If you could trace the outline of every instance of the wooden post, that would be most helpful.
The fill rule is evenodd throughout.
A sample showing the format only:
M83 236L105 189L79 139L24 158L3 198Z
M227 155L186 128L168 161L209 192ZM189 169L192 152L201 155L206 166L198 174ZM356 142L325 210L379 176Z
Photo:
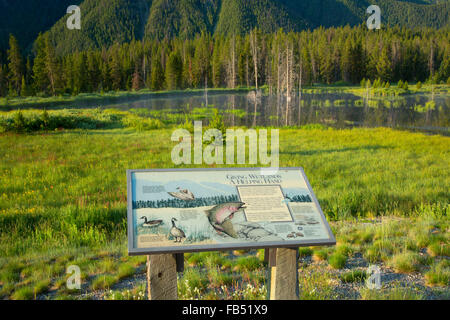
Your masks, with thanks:
M174 254L174 255L176 262L176 272L179 273L183 273L184 271L184 254L182 253L176 253L178 254Z
M270 281L270 300L298 300L299 298L298 262L298 248L276 248L276 266L270 267L271 278Z
M147 275L148 297L149 300L177 300L178 297L177 292L177 268L175 255L170 254L164 254L160 255L152 255L147 256Z
M276 255L277 249L275 248L266 248L265 251L264 256L264 260L268 265L269 269L269 271L271 267L276 266Z

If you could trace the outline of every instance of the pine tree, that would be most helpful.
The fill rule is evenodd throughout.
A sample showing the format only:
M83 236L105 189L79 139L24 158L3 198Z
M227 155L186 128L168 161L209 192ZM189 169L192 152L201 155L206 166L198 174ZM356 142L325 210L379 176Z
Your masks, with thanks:
M121 89L122 85L122 70L118 49L119 51L118 46L113 46L111 49L112 53L111 54L110 65L109 70L110 68L110 73L112 85L112 89L117 91Z
M99 60L96 53L91 50L87 52L87 68L88 86L88 91L92 92L94 91L98 91L101 83L101 78L100 65Z
M132 89L133 91L137 91L141 89L142 87L142 79L140 74L139 71L138 65L136 65L135 70L133 75L132 84Z
M217 88L221 86L223 81L224 65L223 67L222 55L223 41L221 38L217 38L215 42L214 47L212 58L212 82L214 87Z
M157 54L152 60L151 84L151 89L154 91L158 91L163 89L165 79L164 74L164 70L163 70L159 54Z
M377 60L376 68L378 77L385 81L390 81L392 76L393 70L392 71L391 61L389 57L388 51L388 47L384 47L381 51L381 53Z
M34 87L36 92L46 92L49 85L48 75L46 71L46 57L45 40L44 35L40 34L35 42L35 48L34 46L35 55L33 67L33 73Z
M180 89L182 85L182 81L183 67L182 60L178 50L171 52L167 60L166 65L166 79L167 89L172 90L176 89Z
M23 98L24 97L29 95L29 93L28 87L25 80L25 76L23 76L22 79L21 86L21 90L20 94Z
M10 35L9 42L9 48L7 52L8 58L9 80L10 87L17 95L20 94L22 81L22 77L24 76L22 54L21 56L19 45L16 38L12 35Z
M403 87L401 87L405 90L409 90L409 86L407 81L406 80L403 84Z
M208 86L208 83L210 79L209 73L210 71L210 61L211 57L210 44L211 40L209 35L202 33L201 37L197 39L195 50L194 59L194 85L197 87L204 87Z
M50 84L50 89L52 94L55 95L57 90L60 85L60 76L58 68L58 63L56 59L56 55L55 50L53 46L50 41L48 33L44 36L45 42L45 67L46 71Z
M5 68L4 66L0 64L0 96L5 96L7 93L7 87L8 89L6 73Z
M419 90L422 88L422 84L419 80L416 85L416 89Z
M87 62L86 53L83 52L75 55L74 68L74 94L77 94L82 93L87 91L87 78L88 80L87 73Z

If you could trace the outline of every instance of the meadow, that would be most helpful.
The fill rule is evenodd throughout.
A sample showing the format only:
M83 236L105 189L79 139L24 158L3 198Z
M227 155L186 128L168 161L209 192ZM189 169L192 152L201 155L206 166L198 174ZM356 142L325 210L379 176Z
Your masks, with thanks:
M140 116L138 112L95 110L30 111L2 113L0 119L0 299L145 299L145 257L128 257L126 245L126 169L171 168L171 150L176 143L169 141L173 129L181 119L159 119ZM300 294L302 299L450 299L449 235L450 137L381 128L336 129L309 125L302 127L280 128L280 167L299 166L304 168L324 212L331 223L338 242L335 248L300 248ZM265 299L267 294L267 277L263 251L243 251L185 254L186 271L178 277L180 299ZM364 284L367 266L372 263L380 265L386 277L381 290L368 290ZM66 267L77 264L82 269L82 291L66 289Z

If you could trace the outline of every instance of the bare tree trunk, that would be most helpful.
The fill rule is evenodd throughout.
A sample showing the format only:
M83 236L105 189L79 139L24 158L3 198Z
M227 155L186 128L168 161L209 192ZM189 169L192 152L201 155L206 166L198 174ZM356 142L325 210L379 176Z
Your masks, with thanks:
M298 124L300 127L301 123L301 111L302 93L302 72L303 74L302 65L302 61L300 57L300 59L299 82L299 103L298 120Z
M429 67L430 79L432 79L434 74L434 49L433 42L431 42L431 47L429 61Z
M252 30L250 34L250 43L252 51L253 60L254 64L254 70L255 82L256 90L258 90L258 51L257 34L256 30Z
M207 72L205 75L205 103L206 103L205 107L208 107L208 91L207 87L208 79Z
M285 73L286 89L286 108L285 121L285 125L288 126L289 120L288 122L289 112L289 108L290 92L290 88L289 83L290 85L289 66L289 45L287 41L286 46L286 69Z
M249 87L249 68L248 55L246 58L246 79L247 87Z
M232 42L232 69L231 67L232 73L231 71L232 77L232 88L235 88L236 84L236 73L235 62L236 58L235 45L235 38L233 35Z
M314 55L313 51L311 49L311 64L313 75L312 83L316 82L316 67Z
M235 111L234 113L235 107L235 95L231 95L231 99L232 111L232 125L234 128L235 124Z
M257 110L257 98L255 98L254 105L254 114L253 125L255 128L256 124Z
M289 42L287 39L286 44L286 69L285 73L286 91L286 117L285 122L287 127L289 124L289 117L290 107L292 84L294 80L293 77L293 48L291 49Z
M281 92L281 76L280 71L281 73L280 58L280 51L279 44L277 44L277 96L279 96Z

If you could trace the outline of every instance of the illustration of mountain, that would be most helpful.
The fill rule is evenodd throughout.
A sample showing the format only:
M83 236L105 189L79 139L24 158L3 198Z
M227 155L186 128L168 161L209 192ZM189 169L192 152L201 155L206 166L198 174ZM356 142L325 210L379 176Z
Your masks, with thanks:
M283 189L284 195L290 202L312 202L312 198L310 197L310 193L308 189L304 188L285 188Z
M437 28L448 26L448 19L450 8L450 1L414 0L254 0L81 0L76 1L58 0L0 0L0 50L6 48L9 34L14 33L23 48L30 48L38 33L48 31L59 54L93 48L107 47L115 43L129 42L134 39L160 39L177 37L192 38L202 32L213 34L230 34L237 33L244 34L256 27L263 32L272 32L281 28L287 31L295 31L325 27L364 24L367 18L366 8L372 4L379 5L382 11L382 23L391 26L410 27L423 26ZM82 18L82 30L75 30L66 29L66 8L72 4L80 4Z

